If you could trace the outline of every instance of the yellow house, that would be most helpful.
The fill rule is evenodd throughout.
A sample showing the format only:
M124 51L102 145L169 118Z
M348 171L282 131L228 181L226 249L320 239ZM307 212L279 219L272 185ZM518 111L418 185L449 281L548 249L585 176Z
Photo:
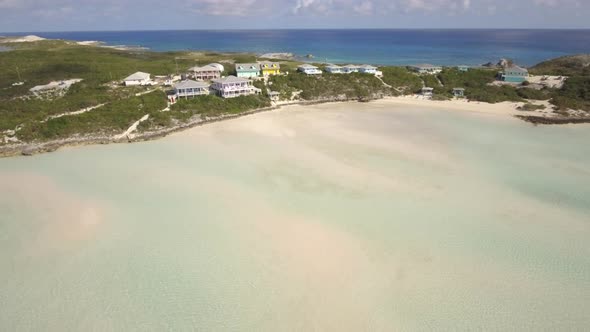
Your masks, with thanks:
M280 64L275 62L259 62L262 73L263 76L278 75L280 74Z

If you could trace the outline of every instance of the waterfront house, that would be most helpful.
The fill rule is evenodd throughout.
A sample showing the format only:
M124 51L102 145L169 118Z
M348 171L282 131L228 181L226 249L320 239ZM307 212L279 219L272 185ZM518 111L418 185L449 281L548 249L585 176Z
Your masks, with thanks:
M151 75L148 73L141 72L137 72L127 77L123 80L125 85L126 86L151 85Z
M358 71L361 73L368 74L376 75L377 73L377 69L379 68L369 65L363 65L358 67Z
M465 89L463 88L453 88L453 90L452 92L454 97L461 98L463 98L465 95Z
M322 74L322 72L318 67L308 64L303 64L298 67L298 71L302 72L308 75L318 75Z
M359 66L350 64L348 65L343 66L342 71L343 73L347 73L346 74L359 72Z
M193 67L189 69L190 74L194 79L201 80L211 80L221 78L222 71L223 66L216 64L208 64L208 65L200 67L199 66Z
M233 76L229 76L223 78L214 80L211 86L212 91L219 96L223 98L230 98L249 95L256 94L261 92L261 90L253 86L253 81L247 78Z
M421 95L425 97L432 97L433 95L434 88L428 87L423 87L421 90Z
M343 70L341 66L339 66L332 64L328 64L330 65L326 65L325 70L326 72L334 74L339 74L343 73Z
M522 83L526 81L529 75L527 69L515 65L504 68L504 71L500 73L499 77L501 81L513 83Z
M409 69L416 72L420 74L437 74L441 72L442 72L442 67L429 64L421 64L417 65L409 66Z
M209 95L210 91L209 84L203 82L199 82L191 80L186 80L178 83L174 86L175 94L176 98L186 98L199 96L204 95Z
M257 63L246 63L242 64L235 64L236 76L239 78L251 78L258 77L260 74L260 65Z
M276 62L259 62L263 77L264 76L278 75L281 73L280 70L280 64Z
M469 71L470 67L465 65L461 65L457 66L457 69L462 72L466 72Z

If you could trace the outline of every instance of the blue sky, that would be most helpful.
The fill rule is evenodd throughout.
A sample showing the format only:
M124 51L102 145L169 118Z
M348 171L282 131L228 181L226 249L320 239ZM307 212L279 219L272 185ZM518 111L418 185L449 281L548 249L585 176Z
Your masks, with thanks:
M590 28L590 0L175 0L169 1L149 0L0 0L0 32L36 31L180 29L247 29L270 28L544 28Z

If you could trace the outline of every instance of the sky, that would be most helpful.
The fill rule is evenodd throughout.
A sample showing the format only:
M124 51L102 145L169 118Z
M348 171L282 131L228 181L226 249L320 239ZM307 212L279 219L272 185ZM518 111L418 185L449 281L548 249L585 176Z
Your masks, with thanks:
M152 0L0 0L0 32L115 30L221 29L324 28L590 28L590 0L174 0L170 1Z

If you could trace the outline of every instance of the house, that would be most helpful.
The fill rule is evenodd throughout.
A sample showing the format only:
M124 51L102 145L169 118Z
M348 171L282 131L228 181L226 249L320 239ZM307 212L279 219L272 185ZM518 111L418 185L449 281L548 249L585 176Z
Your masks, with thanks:
M236 76L239 78L251 78L258 77L260 73L260 65L257 63L246 63L242 64L235 64Z
M465 65L461 65L457 66L457 69L462 72L466 72L469 71L470 67Z
M514 65L513 66L507 67L499 75L500 80L505 82L516 83L522 83L526 81L529 75L527 69Z
M280 70L280 64L276 62L259 62L263 77L264 76L278 75L281 73Z
M452 94L453 92L454 97L461 98L463 98L465 95L465 89L463 88L453 88Z
M358 71L361 73L376 75L377 73L377 69L379 68L369 65L363 65L358 67Z
M343 73L354 73L359 72L359 66L350 64L348 65L343 66Z
M194 79L201 80L211 80L221 78L221 74L223 70L223 66L216 64L208 64L208 65L200 67L199 66L193 67L189 69L190 74Z
M230 98L249 95L254 94L261 93L261 90L253 86L253 81L247 78L233 76L230 76L214 80L211 88L215 94L223 98Z
M434 88L427 87L423 87L421 90L421 95L425 97L432 97L433 95Z
M321 69L320 71L318 67L308 64L303 64L298 67L298 71L302 72L308 75L320 75L322 74Z
M442 67L429 64L418 64L420 65L409 66L409 69L416 72L420 74L437 74L441 72L442 72Z
M151 85L151 75L148 73L141 72L137 72L127 77L123 80L126 87L127 86L150 85Z
M326 66L325 69L326 72L334 74L338 74L343 73L343 68L340 66L335 65L331 64L330 64Z
M209 84L203 82L199 82L191 80L186 80L178 83L174 86L174 89L176 98L186 98L199 96L204 95L209 95L210 91Z
M275 101L276 102L280 100L280 92L276 91L269 91L268 93L271 101Z

